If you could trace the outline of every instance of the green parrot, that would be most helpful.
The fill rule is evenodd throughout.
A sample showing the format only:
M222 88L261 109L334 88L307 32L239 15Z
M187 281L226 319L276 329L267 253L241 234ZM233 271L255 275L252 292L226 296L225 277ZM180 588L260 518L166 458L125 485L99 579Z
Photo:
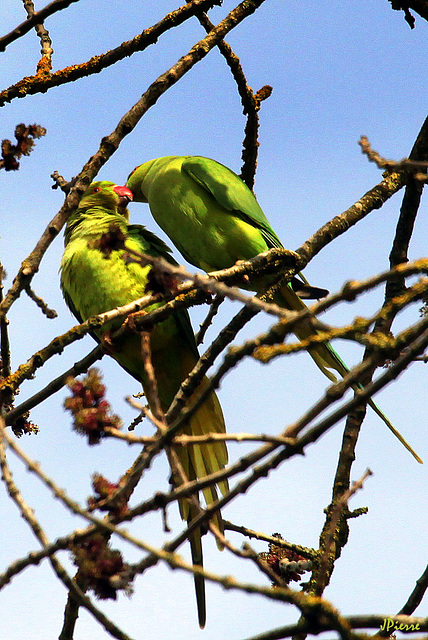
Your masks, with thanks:
M252 192L236 174L225 166L211 159L197 156L167 156L148 161L136 168L128 177L127 186L132 192L135 201L148 203L154 219L169 237L188 262L208 272L232 267L239 260L247 260L274 247L283 247ZM298 311L307 308L301 298L322 297L328 291L311 287L301 275L281 288L274 298L275 302L284 308ZM343 376L350 371L330 344L321 344L308 350L320 370L333 382L337 380L332 370ZM374 402L370 399L368 403L405 447L409 450L418 462L423 462ZM296 336L302 341L316 332L310 320L298 325L295 330ZM267 289L270 281L267 276L251 282L251 288L259 293Z
M160 256L175 265L169 248L156 236L142 226L128 223L129 215L126 206L133 196L128 188L107 181L93 182L83 195L78 208L69 218L65 231L65 249L61 263L61 287L67 305L80 322L96 315L126 304L147 294L150 290L150 267L123 259L127 249L154 256ZM162 409L166 412L180 385L195 365L199 357L194 336L187 311L180 311L154 326L149 334L152 357ZM228 459L226 446L223 442L176 448L179 460L189 480L203 477L224 468ZM182 429L182 434L201 435L212 432L225 433L225 426L222 412L217 396L213 392ZM128 335L117 350L113 350L111 354L124 369L141 383L144 390L147 380L140 349L140 337L136 333ZM204 578L195 574L195 584L199 623L203 628L206 618ZM197 529L190 538L193 564L203 566L201 530ZM125 248L113 248L106 254L100 247L112 231L124 239ZM101 341L122 324L119 319L94 331L94 339ZM190 523L197 513L188 500L182 499L179 505L182 518ZM217 499L216 487L210 487L203 491L207 504ZM227 482L219 482L218 486L223 495L228 492ZM205 378L192 400L206 387L209 381ZM162 302L149 307L146 311L159 307ZM215 522L222 529L221 516Z

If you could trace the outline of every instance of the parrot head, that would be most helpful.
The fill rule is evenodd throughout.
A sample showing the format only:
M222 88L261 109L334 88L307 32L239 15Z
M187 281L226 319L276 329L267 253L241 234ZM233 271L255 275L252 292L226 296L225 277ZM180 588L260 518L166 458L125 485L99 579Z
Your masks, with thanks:
M129 174L126 185L131 191L133 195L133 200L140 202L147 202L147 199L143 191L143 183L146 176L148 172L155 160L151 160L138 166Z
M86 209L93 207L101 207L108 210L117 211L126 218L128 218L127 206L129 202L133 200L133 194L126 186L119 186L112 182L106 181L92 182L84 193L79 204L79 210Z
M67 222L65 233L65 245L67 245L72 235L79 227L82 221L94 214L111 215L121 215L127 224L129 221L129 213L127 207L128 203L133 199L133 194L126 186L119 186L112 182L108 181L98 181L90 184L84 193L77 208L71 215Z

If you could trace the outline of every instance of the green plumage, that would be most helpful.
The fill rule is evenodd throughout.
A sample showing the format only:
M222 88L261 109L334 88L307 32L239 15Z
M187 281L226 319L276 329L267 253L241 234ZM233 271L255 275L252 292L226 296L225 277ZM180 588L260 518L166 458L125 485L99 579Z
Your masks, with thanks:
M238 260L247 260L274 247L283 247L268 221L252 192L234 172L214 160L196 156L168 156L149 161L136 168L128 178L127 184L136 201L148 202L154 218L187 260L192 264L208 272L232 267ZM304 309L303 297L322 297L327 291L312 289L303 277L293 279L276 294L274 301L282 307L298 311ZM310 354L321 371L332 381L337 381L333 371L343 376L350 371L329 343L309 348ZM394 434L418 461L423 462L371 399L367 402ZM316 332L309 319L295 328L298 339L305 340ZM259 293L269 286L269 278L264 277L251 281L251 287Z
M61 286L66 302L79 321L126 304L149 293L148 278L151 267L123 260L125 250L132 250L154 256L160 256L175 264L166 245L158 238L142 226L128 224L128 213L121 193L128 190L105 181L93 183L83 195L78 209L69 219L65 233L65 249L61 264ZM180 385L197 362L199 355L187 311L180 311L154 326L150 333L151 351L162 409L166 412ZM189 480L202 477L223 468L227 462L226 444L217 443L177 448L177 455ZM201 435L212 432L225 433L225 427L221 408L216 396L213 392L181 431L191 435ZM146 376L140 351L140 336L131 333L112 355L124 369L145 386ZM113 234L124 234L125 247L108 252L102 251L100 246L113 229ZM195 577L200 626L205 624L205 602L203 578ZM193 564L202 564L201 530L197 530L191 538ZM122 319L104 326L94 333L100 341L106 333L120 326ZM187 500L181 500L180 511L183 518L189 521L195 516ZM218 498L216 488L203 490L208 504ZM193 401L208 383L206 377L200 388L192 398ZM227 482L218 484L222 493L227 493ZM220 515L216 523L221 527ZM157 304L145 310L156 308Z

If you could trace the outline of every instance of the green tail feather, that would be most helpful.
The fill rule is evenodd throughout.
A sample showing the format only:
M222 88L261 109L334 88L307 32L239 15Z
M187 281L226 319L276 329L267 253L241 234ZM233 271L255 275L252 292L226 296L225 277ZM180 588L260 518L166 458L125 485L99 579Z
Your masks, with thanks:
M199 479L225 468L228 459L226 446L224 442L216 442L208 444L199 444L188 447L178 447L176 451L183 469L189 480ZM225 426L222 411L217 396L213 392L190 419L189 423L183 428L183 433L194 435L203 435L210 432L225 433ZM202 629L205 625L206 615L205 586L204 577L194 573L194 580L199 624ZM193 565L203 566L202 536L201 529L197 528L189 537ZM179 501L180 516L189 523L198 515L197 509L193 507L190 501L184 498ZM206 487L202 491L207 505L218 500L216 485ZM224 533L223 521L219 511L211 517L213 522L222 533ZM224 496L228 491L228 484L226 480L218 483L218 487ZM203 379L199 393L210 383L207 377ZM217 541L218 548L222 550L223 546ZM183 380L188 373L183 371ZM193 398L197 398L197 393Z
M194 579L196 598L199 625L201 629L204 628L206 621L206 608L205 585L204 577L200 575L194 574ZM192 534L189 539L191 549L192 563L203 567L203 556L201 534L201 529L197 528ZM188 524L192 519L192 510L190 510Z
M402 444L413 456L419 463L423 463L422 459L417 454L396 428L395 428L387 417L371 398L366 402ZM331 346L329 343L324 345L320 345L320 351L324 347L336 366L334 366L335 370L343 376L350 371L349 370L340 357ZM352 385L353 390L364 389L362 384Z
M307 350L322 373L333 382L337 382L337 379L330 369L332 369L339 373L343 378L350 370L329 343L318 345ZM422 464L422 460L372 399L368 399L367 403L396 437L418 462ZM276 297L275 301L282 306L297 311L303 310L307 307L294 292L291 287L287 286L282 288L280 294ZM308 323L301 323L295 330L295 334L301 341L309 338L314 334L314 330L309 321ZM363 385L357 384L352 386L353 390L363 389Z

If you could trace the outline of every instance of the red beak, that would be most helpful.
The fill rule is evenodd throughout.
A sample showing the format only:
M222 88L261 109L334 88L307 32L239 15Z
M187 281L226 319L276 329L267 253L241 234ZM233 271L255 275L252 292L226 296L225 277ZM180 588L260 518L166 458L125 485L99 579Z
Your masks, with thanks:
M125 186L119 186L117 185L113 187L113 191L118 195L121 197L124 197L131 201L133 200L133 195L131 191Z

